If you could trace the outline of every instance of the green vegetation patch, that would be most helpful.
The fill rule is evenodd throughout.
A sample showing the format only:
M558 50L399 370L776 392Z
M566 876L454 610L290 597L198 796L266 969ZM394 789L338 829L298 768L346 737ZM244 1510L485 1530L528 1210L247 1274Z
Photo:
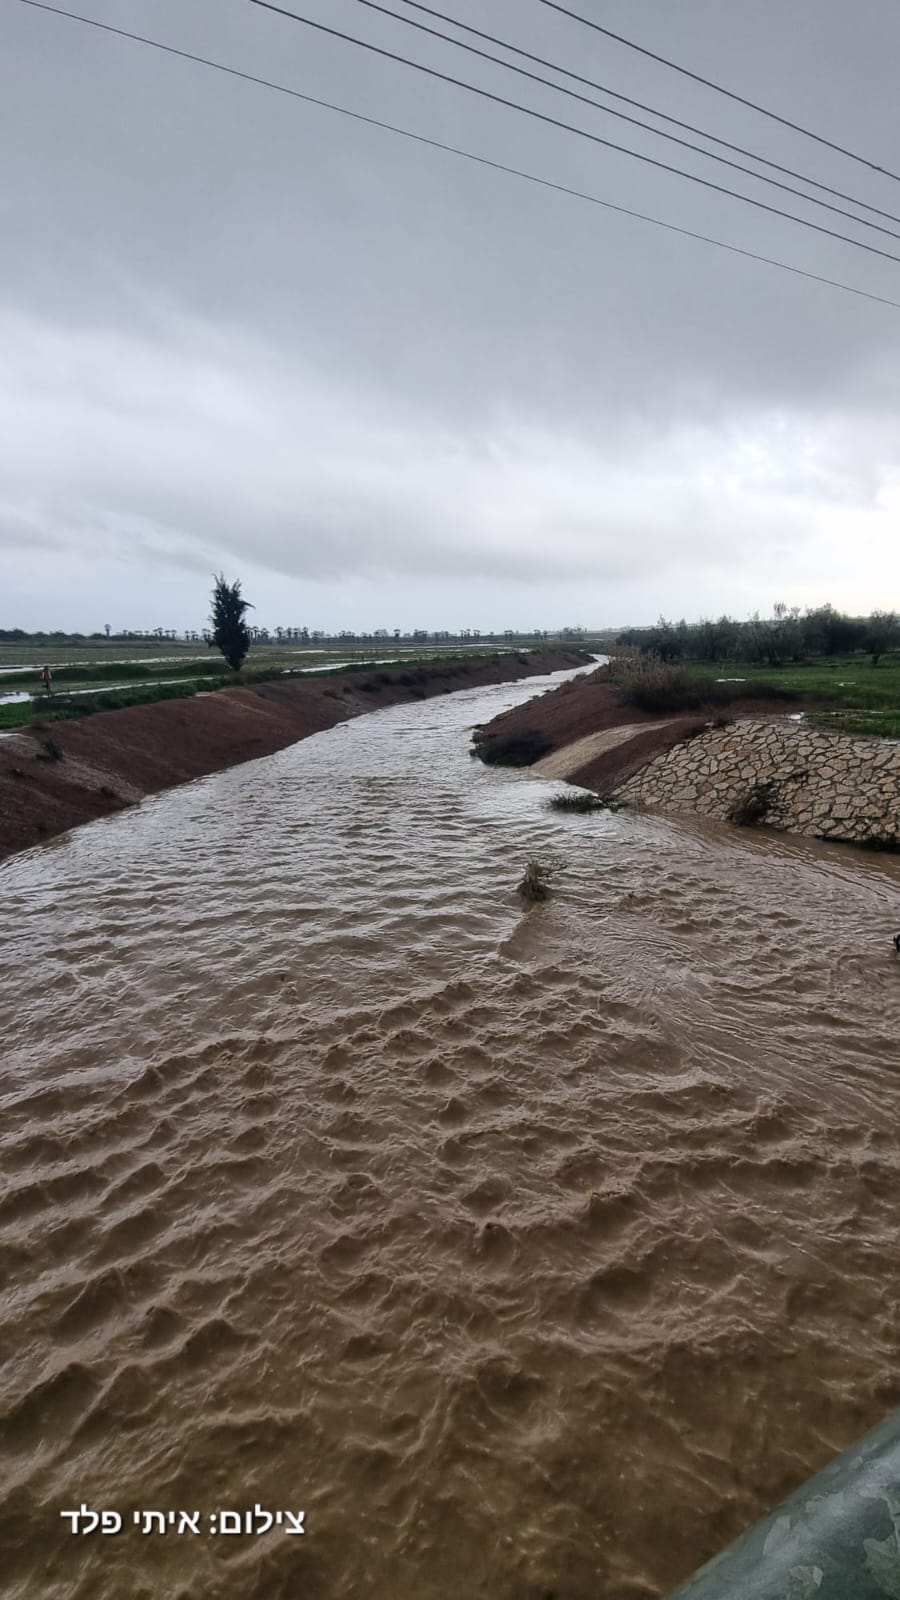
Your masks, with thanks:
M610 795L599 795L586 791L574 789L555 793L547 802L546 809L557 812L576 814L589 814L602 811L609 812L616 812L623 809L623 803Z
M872 664L900 655L900 618L893 612L875 611L866 617L854 617L838 612L829 604L805 610L777 603L770 618L755 615L742 623L726 615L690 624L683 619L676 623L661 616L654 627L630 629L618 635L616 645L652 652L669 661L750 662L774 666L840 656L870 657Z
M761 666L740 662L728 663L727 672L747 680L736 686L743 694L768 694L771 688L791 690L795 693L827 699L852 709L900 710L900 660L884 660L875 665L866 659L858 656L818 659L782 666ZM686 668L690 673L698 673L697 668ZM707 674L701 670L698 675L706 678Z
M203 690L210 691L220 686L220 679L196 680L173 684L151 684L82 695L57 695L0 706L0 728L12 729L30 726L37 721L41 723L78 720L96 713L153 703L165 700L190 697Z
M152 681L161 677L181 678L196 677L201 669L200 658L183 661L163 662L152 664L130 661L67 665L51 668L53 685L89 686L95 683L123 683ZM27 692L36 686L40 673L35 669L34 681L28 673L0 672L0 688L7 690L20 689ZM220 676L226 676L227 669L222 663ZM210 663L212 670L217 670L217 663Z
M900 740L900 708L891 711L852 714L838 713L823 713L812 716L808 720L824 732L844 732Z
M762 677L752 683L727 679L720 682L711 672L667 662L652 653L613 661L612 679L627 703L646 711L672 714L729 704L752 693L780 700L793 701L799 698L801 692L791 684Z
M561 792L553 795L547 803L547 809L564 813L585 814L599 811L604 809L604 804L597 795L584 791L573 790L568 792Z
M849 731L897 735L900 728L900 662L884 661L876 665L858 657L795 663L783 667L740 662L728 663L728 672L718 679L708 668L686 663L668 663L653 655L644 655L613 662L612 679L627 702L652 711L677 711L722 706L743 698L764 698L790 702L805 697L827 700L848 711L870 711L879 715L835 725L847 727Z

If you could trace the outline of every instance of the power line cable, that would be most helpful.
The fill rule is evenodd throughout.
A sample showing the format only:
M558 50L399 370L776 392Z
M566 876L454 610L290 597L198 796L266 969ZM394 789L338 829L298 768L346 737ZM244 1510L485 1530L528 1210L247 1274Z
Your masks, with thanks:
M774 206L615 142L488 90L365 40L277 5L271 0L250 0L251 4L395 62L546 124L574 134L600 146L623 153L642 163L684 178L689 181L848 244L862 250L900 264L900 256Z
M485 167L668 231L858 297L899 310L900 302L752 251L660 219L464 149L415 132L183 49L50 4L45 0L17 0L31 8L73 21L217 71L235 78L397 135L416 143L452 154Z
M811 204L816 205L859 225L867 227L900 241L900 233L817 197L717 153L616 109L513 63L395 11L375 0L356 0L357 4L447 43L629 124L782 191ZM900 216L891 219L900 223Z
M550 69L573 81L602 93L731 151L847 202L892 221L900 223L900 217L856 196L851 195L715 134L620 92L607 84L602 84L480 29L416 0L399 0L407 7L452 25L458 29L502 48L522 58Z
M752 101L697 73L571 10L556 0L541 0L542 4L590 28L726 97L767 117L883 175L900 182L900 176L889 169Z

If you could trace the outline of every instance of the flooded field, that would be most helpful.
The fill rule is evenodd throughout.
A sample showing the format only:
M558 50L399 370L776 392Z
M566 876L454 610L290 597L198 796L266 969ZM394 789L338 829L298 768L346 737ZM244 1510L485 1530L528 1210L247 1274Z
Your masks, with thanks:
M662 1594L900 1401L900 1283L895 1272L900 1186L900 965L890 941L900 924L900 860L762 834L620 814L563 817L545 812L546 783L469 760L470 728L546 686L534 679L377 712L82 829L0 867L2 1118L0 1461L5 1582L13 1600L226 1599L637 1600ZM514 888L530 855L563 856L556 897L523 913ZM306 1532L224 1533L210 1516L304 1510ZM121 1533L72 1534L59 1512L83 1506L122 1515ZM142 1511L177 1515L145 1535Z

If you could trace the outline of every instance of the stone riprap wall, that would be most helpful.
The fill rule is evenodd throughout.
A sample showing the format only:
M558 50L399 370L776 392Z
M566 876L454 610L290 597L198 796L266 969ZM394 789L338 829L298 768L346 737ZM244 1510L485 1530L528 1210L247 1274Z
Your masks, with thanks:
M900 837L900 742L815 731L797 723L740 721L710 730L658 756L616 791L626 801L670 812L696 812L725 819L761 791L766 810L760 821L782 830L850 841L887 840Z

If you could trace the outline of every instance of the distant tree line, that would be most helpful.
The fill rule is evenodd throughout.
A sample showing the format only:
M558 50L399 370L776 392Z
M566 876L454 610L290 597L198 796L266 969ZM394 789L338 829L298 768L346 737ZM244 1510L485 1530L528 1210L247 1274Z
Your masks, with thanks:
M483 631L477 628L462 628L455 630L430 630L422 628L408 630L380 628L372 630L311 630L307 627L268 627L247 625L251 644L276 644L421 643L520 643L561 641L576 642L601 639L610 642L615 630L567 626L550 629ZM82 644L107 640L111 643L211 643L211 628L178 630L161 628L113 631L107 624L103 631L26 630L19 628L0 628L0 642L43 644Z
M653 627L627 629L617 635L616 643L654 653L667 662L692 661L715 663L738 661L776 666L805 661L816 657L868 653L876 666L881 658L900 648L900 621L896 613L876 610L866 617L848 616L828 604L800 612L800 608L777 604L768 619L757 614L742 622L727 616L690 623L684 620L676 622L661 617Z

